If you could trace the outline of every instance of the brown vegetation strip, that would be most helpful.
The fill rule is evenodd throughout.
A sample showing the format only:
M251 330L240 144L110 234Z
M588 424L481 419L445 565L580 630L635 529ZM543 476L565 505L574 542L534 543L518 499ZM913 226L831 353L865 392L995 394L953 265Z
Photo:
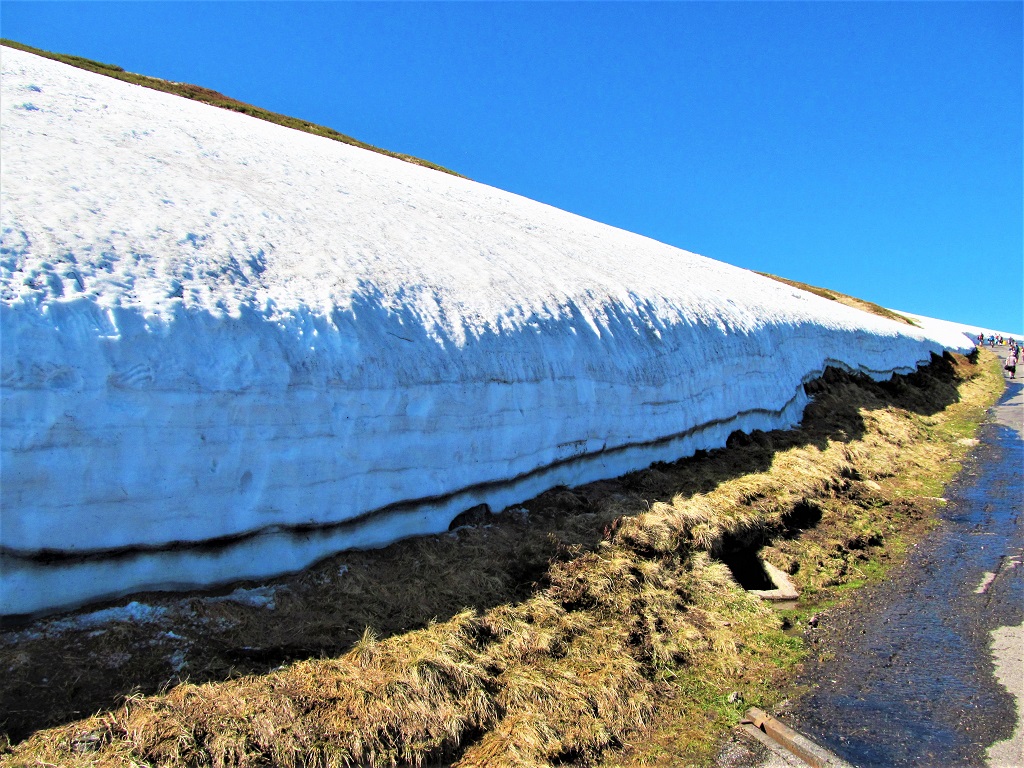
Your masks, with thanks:
M916 325L912 320L900 314L872 302L867 301L829 289L811 285L763 272L757 273L788 285L863 311L890 319L903 324Z
M401 765L520 766L609 762L616 764L693 764L750 703L769 708L787 669L801 654L800 640L784 635L777 613L739 587L720 558L757 551L787 572L805 593L821 595L863 575L860 570L899 541L901 528L925 517L929 503L904 482L955 458L959 424L978 419L998 386L988 369L949 355L918 373L882 384L830 370L811 387L814 399L799 430L733 436L728 448L576 489L556 489L503 516L469 515L457 531L368 553L344 553L293 579L285 579L276 612L190 601L197 620L174 631L195 634L186 669L194 680L153 695L130 695L115 707L116 689L98 682L111 650L79 635L0 645L0 666L17 670L0 693L0 705L20 704L7 726L14 737L29 736L4 756L5 764L286 766ZM67 723L68 717L97 703L85 695L62 692L50 679L91 674L108 697L104 713ZM145 656L143 637L135 634L120 649ZM45 720L66 724L28 734ZM33 703L34 684L49 697ZM242 649L266 650L267 656L239 654ZM71 644L83 653L60 658ZM134 684L155 689L153 677Z

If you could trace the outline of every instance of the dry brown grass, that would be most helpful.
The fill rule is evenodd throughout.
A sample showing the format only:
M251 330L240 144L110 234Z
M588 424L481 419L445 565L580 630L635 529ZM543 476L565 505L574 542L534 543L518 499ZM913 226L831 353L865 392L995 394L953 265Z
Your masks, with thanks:
M770 273L759 272L761 275L830 300L873 314L888 318L904 324L916 325L911 319L883 307L877 304L829 289L811 285L770 274Z
M728 448L581 488L556 490L525 504L527 512L474 520L454 534L407 542L377 553L347 553L288 581L276 612L250 612L223 602L214 604L229 631L215 637L223 646L289 647L296 661L274 657L261 674L224 673L213 651L192 650L210 682L182 683L163 693L132 696L96 716L36 732L5 755L5 764L284 766L412 765L511 766L697 763L746 704L770 705L786 669L800 654L799 641L784 636L778 614L740 588L719 559L734 551L759 549L811 594L819 595L858 576L857 567L884 550L903 521L923 518L929 501L909 495L904 481L956 460L956 438L995 395L994 375L949 355L919 374L882 385L830 371L819 384L800 430L732 437ZM30 641L17 652L33 654Z

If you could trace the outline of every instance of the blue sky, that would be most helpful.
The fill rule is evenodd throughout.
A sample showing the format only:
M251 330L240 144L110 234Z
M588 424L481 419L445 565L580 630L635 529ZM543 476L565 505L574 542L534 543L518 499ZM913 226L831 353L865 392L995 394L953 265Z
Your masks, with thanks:
M238 99L326 125L373 144L438 162L482 182L733 264L821 285L907 311L1011 331L1024 331L1024 261L1022 3L422 3L27 3L5 0L0 8L0 34L26 44L121 65L129 70L213 88Z

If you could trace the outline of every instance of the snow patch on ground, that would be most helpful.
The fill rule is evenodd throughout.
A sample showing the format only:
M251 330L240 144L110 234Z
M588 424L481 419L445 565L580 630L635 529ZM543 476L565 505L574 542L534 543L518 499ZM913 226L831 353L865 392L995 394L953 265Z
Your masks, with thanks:
M207 601L214 603L219 602L230 602L255 608L264 608L270 610L274 610L276 606L275 597L280 588L264 586L250 589L238 588L226 596L207 598Z
M125 605L74 615L63 619L47 621L39 625L33 630L6 635L3 640L7 643L16 643L25 640L33 640L61 635L69 631L80 631L92 629L97 633L105 631L106 626L115 622L121 622L138 624L149 623L159 623L167 617L167 608L131 601Z

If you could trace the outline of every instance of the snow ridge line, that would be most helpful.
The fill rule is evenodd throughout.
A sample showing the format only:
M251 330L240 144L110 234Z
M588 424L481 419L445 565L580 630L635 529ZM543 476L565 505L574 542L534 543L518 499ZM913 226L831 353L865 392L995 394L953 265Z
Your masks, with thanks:
M635 449L658 448L679 440L693 437L706 430L732 425L754 416L765 416L775 419L780 418L798 402L806 400L799 391L779 409L755 408L738 413L732 417L712 420L677 433L646 441L639 441L585 452L550 463L508 478L485 481L467 486L448 493L399 501L339 522L318 524L269 525L231 535L196 541L181 540L158 545L139 545L82 551L33 550L31 554L0 544L0 556L22 559L42 563L76 562L97 559L115 559L140 553L171 551L189 548L207 550L211 548L226 547L263 535L293 532L300 534L316 531L341 530L369 523L384 515L399 512L409 512L426 505L446 504L471 495L517 485L525 481L539 479L556 470L597 458L609 457Z
M17 617L74 608L99 600L116 598L141 591L210 588L236 581L267 578L299 571L342 549L382 547L406 537L443 533L458 513L482 504L503 509L557 485L575 485L640 469L658 460L667 460L722 446L735 428L768 430L795 425L810 399L802 387L779 409L754 408L727 419L717 419L664 438L580 454L506 480L479 483L442 496L399 502L339 523L266 528L236 536L158 547L137 547L92 553L48 553L33 557L3 549L0 558L8 589L0 615ZM885 379L885 372L875 372L868 378ZM838 365L848 371L852 366Z
M362 525L388 514L413 511L427 505L455 503L461 498L502 488L515 486L527 480L540 479L561 468L638 449L659 448L680 440L693 437L706 430L732 425L754 416L763 416L778 420L796 405L798 400L806 402L801 388L779 409L755 408L744 410L728 418L714 419L678 432L650 440L633 442L587 451L546 464L510 477L474 483L447 493L402 500L368 511L346 520L316 524L266 525L229 535L194 541L179 540L156 545L143 544L69 552L61 550L35 549L30 552L0 544L0 556L40 563L79 562L94 559L112 560L141 553L171 551L190 548L205 550L227 547L262 535L292 532L302 534L315 531L342 530ZM861 374L877 379L915 371L916 367L902 367L889 371L877 371L862 367L858 369L837 360L829 360L826 368L833 367L848 373ZM819 379L824 373L824 369L805 376L803 384Z

